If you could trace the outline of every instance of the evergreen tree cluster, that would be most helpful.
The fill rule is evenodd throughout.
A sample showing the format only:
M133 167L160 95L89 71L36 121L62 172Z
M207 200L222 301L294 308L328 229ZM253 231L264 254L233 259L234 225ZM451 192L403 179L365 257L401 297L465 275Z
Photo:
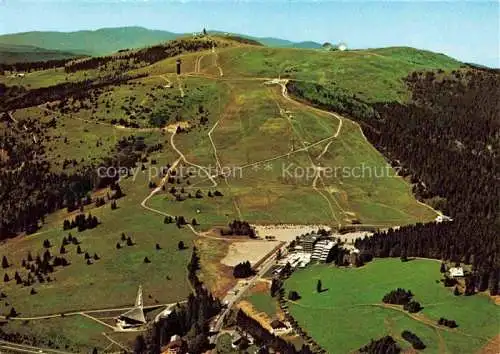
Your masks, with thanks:
M292 301L296 301L300 299L301 297L298 292L294 290L290 290L288 294L288 299Z
M58 101L65 102L70 98L81 100L90 98L90 91L110 86L120 85L131 80L147 76L147 74L130 75L119 73L95 79L88 79L76 82L65 82L51 86L38 88L27 90L16 90L6 87L4 95L0 96L0 112L41 105L47 102L51 102Z
M182 305L178 304L171 314L157 322L154 322L152 326L148 331L146 340L143 345L136 345L136 352L136 353L159 354L162 346L168 343L172 335L176 334L185 337L188 344L188 351L192 353L204 353L209 347L209 330L208 325L210 320L220 312L222 308L220 301L209 292L198 278L197 272L200 268L200 261L196 247L193 247L192 257L188 265L188 277L195 291L188 296L187 303ZM137 350L138 346L141 350Z
M27 259L23 259L21 263L23 268L27 271L24 277L19 271L15 271L13 278L17 285L21 285L26 287L31 286L37 282L40 284L53 281L50 274L54 272L56 267L65 267L70 265L70 262L63 256L54 256L47 248L42 255L43 256L37 255L34 259L30 252L27 254ZM4 275L4 282L8 282L11 281L11 277L6 272ZM3 256L2 261L2 266L9 264L6 256ZM32 295L36 293L32 292Z
M367 345L359 349L359 352L365 354L397 354L401 352L401 348L397 344L395 340L390 336L386 336L377 340L373 340Z
M89 229L93 229L99 225L99 222L96 216L92 216L90 213L87 217L83 214L78 214L74 219L70 221L66 219L64 220L63 225L63 230L68 230L72 229L76 227L79 232Z
M445 326L450 328L454 328L458 327L456 321L447 319L442 317L437 321L438 325L440 325Z
M404 330L401 335L401 337L410 343L414 349L421 350L425 349L426 347L425 345L419 337L413 333L407 330Z
M56 340L50 336L45 336L38 333L36 334L28 333L27 331L17 332L12 332L0 327L0 337L2 340L14 343L18 343L38 347L43 347L68 351L75 352L79 350L73 347L72 346L70 341L61 336ZM9 315L7 317L11 318L17 316L18 314L14 308L11 308Z
M233 276L236 278L246 278L251 276L255 274L255 271L253 270L251 265L249 261L245 261L247 262L242 262L236 265L233 270Z
M42 70L46 70L64 66L71 61L76 59L75 57L67 59L58 59L41 61L31 62L19 62L10 64L4 63L0 63L0 71L19 72L30 72Z
M270 293L271 297L275 297L279 294L281 290L283 285L283 281L280 278L274 277L271 282L270 291Z
M397 230L390 230L382 232L377 232L370 238L358 239L355 243L356 247L377 257L399 257L403 251L409 256L449 260L453 262L460 262L472 265L472 274L465 279L469 285L467 294L473 294L475 290L484 291L488 289L493 296L498 293L499 280L500 244L498 237L499 233L495 232L493 227L482 222L473 223L469 220L460 219L451 222L420 224L403 226ZM453 286L457 282L453 279L445 276L445 286Z
M221 229L219 233L223 236L233 235L242 236L248 236L251 238L257 238L254 228L250 226L250 225L247 221L234 220L234 221L228 224L228 229Z
M356 244L357 248L371 253L377 257L425 257L473 264L474 286L487 284L492 296L498 293L500 265L500 226L498 219L500 212L500 189L498 185L498 152L500 148L500 109L497 96L492 94L500 85L500 71L465 67L452 73L436 72L415 72L407 77L406 82L411 94L411 102L403 104L394 102L368 104L353 95L347 95L334 87L300 82L289 82L290 93L324 108L346 113L362 124L364 133L372 144L391 161L392 166L400 168L400 175L411 180L414 192L418 199L426 201L455 220L451 222L421 224L405 226L397 230L375 233L374 238L359 240Z
M53 167L53 162L44 159L45 155L45 149L43 144L33 144L33 136L40 140L53 139L45 135L51 128L46 125L35 120L27 119L15 126L10 120L3 122L0 117L0 128L4 123L6 128L0 136L0 144L10 159L0 162L0 201L0 240L15 236L19 232L33 233L39 228L39 224L44 221L46 215L58 209L67 208L68 212L80 209L92 202L88 195L91 190L110 186L112 193L107 199L117 199L123 195L120 186L115 182L117 178L105 177L100 177L97 172L99 167L119 166L130 167L135 165L137 155L131 154L129 149L121 149L124 141L128 146L134 142L124 137L117 145L114 155L104 159L100 165L92 163L74 167L70 173L61 172L55 173Z
M385 303L389 304L404 305L410 302L413 297L413 296L412 292L401 288L396 289L392 291L385 295L384 296L382 300Z
M146 66L167 58L176 56L186 52L192 52L206 49L210 49L219 45L217 42L210 39L201 41L186 38L170 41L165 44L157 45L145 48L138 51L124 52L111 56L92 57L67 63L64 70L68 73L73 73L82 70L89 70L104 67L111 62L120 64L120 71L126 71L139 65Z
M408 311L410 313L414 313L419 312L422 308L422 307L419 302L412 300L407 303L403 305L404 310Z

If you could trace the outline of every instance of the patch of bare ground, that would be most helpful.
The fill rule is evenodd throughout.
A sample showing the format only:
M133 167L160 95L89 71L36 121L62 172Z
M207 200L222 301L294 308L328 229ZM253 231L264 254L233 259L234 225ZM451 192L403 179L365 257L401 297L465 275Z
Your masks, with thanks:
M407 348L403 350L402 353L405 354L416 354L419 352L415 349L411 348Z
M234 242L230 243L229 248L227 254L221 261L221 263L227 266L233 267L242 262L249 261L253 265L257 264L262 259L276 248L281 242L275 241L267 241L249 240L247 241Z
M195 241L195 244L199 252L201 264L201 279L208 287L213 294L218 297L222 297L237 283L232 273L232 268L220 262L226 256L228 249L228 243L221 240L206 238L200 238Z
M260 312L257 310L255 308L250 302L246 300L241 300L237 305L237 307L241 309L251 317L255 320L259 322L263 328L264 327L267 330L272 333L272 328L270 324L272 320L269 315L264 312Z
M262 280L258 282L251 288L250 292L253 293L269 293L270 289L270 283L265 280L260 279Z
M490 296L490 299L491 297L496 305L500 305L500 295L495 295L497 296Z
M189 122L185 121L180 121L182 122L177 122L173 124L168 125L165 129L166 131L170 133L174 133L176 132L178 128L184 129L188 129L190 126Z
M289 241L293 240L298 236L306 233L315 232L321 229L331 230L331 228L326 225L302 225L282 224L277 225L252 225L255 229L257 235L262 238L266 236L274 236L276 240L283 241Z
M483 347L476 353L478 354L496 354L500 353L500 334L493 338Z
M334 234L334 236L340 238L341 241L347 243L354 243L354 241L358 238L363 238L366 236L372 236L374 232L362 231L353 231L355 232L350 232L343 234Z
M7 162L9 159L10 158L7 151L3 149L0 149L0 162L3 163Z

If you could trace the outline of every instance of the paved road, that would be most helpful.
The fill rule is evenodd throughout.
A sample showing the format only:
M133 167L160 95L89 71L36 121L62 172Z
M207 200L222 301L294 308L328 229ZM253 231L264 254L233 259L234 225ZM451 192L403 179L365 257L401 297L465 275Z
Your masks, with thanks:
M69 312L63 312L64 316L70 316L86 314L98 313L116 311L123 311L132 309L135 306L131 306L127 307L111 308L88 310L80 310ZM59 313L28 317L12 317L8 320L26 321L24 320L37 320L61 317L61 311ZM171 305L176 303L169 303L167 304L159 304L144 306L144 309L157 308ZM0 316L0 319L6 319L6 316Z
M240 282L231 289L223 299L223 303L226 304L226 307L220 315L216 318L215 322L211 326L211 330L214 332L219 332L222 328L224 321L225 317L229 314L231 309L242 297L248 289L249 289L267 273L271 268L275 264L276 256L279 250L285 246L276 249L260 266L257 273L253 278L246 282Z

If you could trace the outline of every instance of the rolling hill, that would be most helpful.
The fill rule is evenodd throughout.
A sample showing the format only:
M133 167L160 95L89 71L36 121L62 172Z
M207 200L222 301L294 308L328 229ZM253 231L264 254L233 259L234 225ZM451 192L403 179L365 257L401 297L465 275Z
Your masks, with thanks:
M40 31L10 34L0 36L0 43L14 45L25 45L41 47L48 49L62 51L67 51L79 54L92 55L102 55L109 54L118 50L128 48L140 48L176 38L181 35L167 31L151 30L140 27L122 27L120 28L104 28L93 31L59 32L46 32Z
M281 48L292 48L313 49L321 49L321 44L313 41L309 41L297 42L271 37L248 37L258 41L266 46L270 47Z
M5 64L9 64L23 62L32 62L54 60L74 58L80 55L70 52L42 48L29 45L24 45L6 44L0 43L0 63Z
M53 328L65 328L82 314L59 319L59 313L127 306L134 298L139 282L144 288L146 305L174 303L183 299L191 292L185 269L191 253L178 247L180 240L188 246L201 240L212 246L200 250L203 267L213 273L203 279L208 285L220 275L219 253L225 253L228 242L218 230L237 218L256 224L326 224L336 228L384 228L433 221L437 211L415 199L412 180L395 174L387 158L363 135L368 131L351 111L359 104L361 108L398 103L411 105L412 92L405 81L413 71L430 71L443 74L461 70L462 63L441 54L404 47L335 52L293 48L289 46L312 45L260 38L267 48L232 36L211 35L195 38L189 36L139 50L132 50L107 57L83 59L61 68L28 72L22 76L0 76L5 99L0 104L3 113L0 128L9 137L1 154L5 184L1 186L3 224L15 233L25 230L27 215L41 215L35 235L18 237L0 244L0 254L8 256L9 266L4 272L12 279L17 271L23 279L30 276L25 261L29 254L43 254L47 250L70 261L67 266L56 268L49 284L35 279L27 287L7 280L2 288L10 304L0 312L4 316L14 305L21 319L31 316L54 316ZM118 182L124 194L112 201L117 186L97 184L96 166L123 166L129 161L134 170ZM99 218L97 227L86 229L63 229L63 223L81 213ZM319 173L339 166L353 169L362 166L375 171L390 171L387 175L352 176L336 170L333 176ZM104 350L110 343L99 337L101 321L82 329L79 337L98 335L92 345ZM79 33L82 37L102 34L107 43L90 43L86 50L103 51L113 45L103 32L112 30ZM91 349L89 342L66 335L74 352L87 352ZM129 36L136 40L125 40L126 33L145 29L121 29L123 49L152 36ZM70 230L79 239L75 245L64 243ZM162 165L176 171L174 177L164 178ZM183 216L188 224L170 223L167 218ZM29 319L29 325L40 330L45 322ZM373 119L370 123L382 131L384 121ZM61 45L61 34L52 34L54 46ZM69 175L73 196L64 194ZM18 332L13 320L4 329ZM181 59L181 75L176 74L177 59ZM88 43L81 38L74 46L84 47ZM233 168L232 172L222 173L225 167Z
M12 54L4 60L0 57L0 62L29 61L33 59L42 60L67 57L69 51L73 55L106 55L122 49L139 48L154 45L191 34L176 33L160 30L153 30L141 27L122 27L120 28L105 28L94 30L88 30L72 32L57 32L39 31L9 34L0 36L0 45L4 47L15 47L19 46L38 47L37 51L46 53L39 59L32 56L27 56L28 60ZM230 34L258 41L269 47L320 49L320 44L312 41L296 42L270 37L261 38L236 34ZM224 35L222 31L209 31L210 34ZM64 54L58 54L60 50ZM36 50L31 48L30 52Z

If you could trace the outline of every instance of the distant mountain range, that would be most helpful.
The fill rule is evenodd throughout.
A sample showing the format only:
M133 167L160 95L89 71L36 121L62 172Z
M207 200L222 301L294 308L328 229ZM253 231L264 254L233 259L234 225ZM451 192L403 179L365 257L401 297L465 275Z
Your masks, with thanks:
M60 32L39 31L0 35L0 62L39 61L39 60L60 59L75 56L87 55L94 56L110 54L121 49L145 47L184 36L190 33L177 33L159 30L152 30L141 27L122 27L118 28L105 28L92 31ZM261 38L242 35L242 37L254 39L267 46L274 47L306 48L311 49L321 48L321 44L314 42L294 42L282 39L269 37ZM226 33L219 31L210 31L208 32L221 34Z
M49 49L28 45L20 45L0 43L0 63L10 64L14 63L40 61L64 59L72 58L78 56L75 53Z

